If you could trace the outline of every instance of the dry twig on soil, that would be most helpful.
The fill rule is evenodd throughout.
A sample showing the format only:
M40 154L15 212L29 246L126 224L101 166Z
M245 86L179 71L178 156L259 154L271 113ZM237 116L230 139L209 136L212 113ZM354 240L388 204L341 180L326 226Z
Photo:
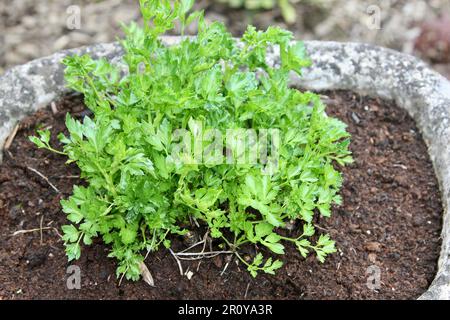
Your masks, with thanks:
M31 167L27 166L26 168L31 171L38 175L39 176L47 182L52 189L58 193L61 193L59 189L54 185L51 183L47 177L37 170Z
M12 132L8 137L4 145L4 149L7 150L9 149L17 133L19 128L19 123L18 125L17 123Z

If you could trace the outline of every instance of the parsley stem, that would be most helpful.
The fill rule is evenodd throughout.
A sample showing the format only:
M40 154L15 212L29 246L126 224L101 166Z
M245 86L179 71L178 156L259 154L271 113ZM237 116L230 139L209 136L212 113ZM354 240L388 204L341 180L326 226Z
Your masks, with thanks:
M281 239L292 242L295 242L299 240L304 237L304 233L301 234L301 235L296 238L292 238L281 236L280 237Z
M67 153L57 150L49 146L47 146L46 149L50 151L58 154L67 156Z
M234 253L238 259L248 267L250 267L250 264L245 261L245 259L244 259L236 252L234 252Z
M118 195L112 180L110 176L103 170L97 162L95 162L95 164L98 169L101 173L106 181L107 184L110 190L113 194L114 197L117 197Z
M106 216L111 210L113 206L113 204L109 204L111 205L99 216Z
M85 233L83 232L81 232L79 237L77 241L78 246Z
M248 267L250 267L250 264L245 261L236 250L236 244L233 244L227 239L223 236L220 237L227 243L227 244L234 253L235 256Z

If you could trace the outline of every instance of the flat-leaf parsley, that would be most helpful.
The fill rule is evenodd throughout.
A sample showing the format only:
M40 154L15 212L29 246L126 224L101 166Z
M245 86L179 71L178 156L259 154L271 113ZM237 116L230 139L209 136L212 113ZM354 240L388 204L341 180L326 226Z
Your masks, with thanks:
M290 71L298 73L311 64L302 42L292 42L292 33L277 27L270 27L263 33L250 25L240 41L234 39L223 24L217 22L207 25L201 12L189 13L194 1L140 0L141 10L145 23L143 29L134 24L125 27L126 37L121 43L125 51L122 65L113 65L105 59L94 60L88 55L66 57L63 62L66 66L65 77L68 87L83 94L86 106L94 113L80 121L67 114L66 121L69 136L59 135L63 152L50 147L50 131L38 131L38 136L29 138L39 147L63 154L78 165L88 186L74 186L73 195L60 202L71 224L62 227L68 260L79 259L82 245L90 245L94 238L101 237L111 248L109 255L120 261L116 273L134 281L140 277L140 265L144 259L142 252L157 250L161 245L170 248L170 235L183 235L199 224L207 227L209 234L221 247L234 252L254 277L261 271L272 274L282 266L282 261L267 256L268 252L283 256L286 243L292 242L304 258L312 251L322 263L329 253L335 252L335 245L328 235L315 235L314 216L330 217L332 203L340 204L341 175L333 165L350 163L349 136L344 123L325 114L325 107L318 95L289 88L288 81ZM183 37L177 45L165 46L159 37L179 24L182 30L192 22L198 23L198 36ZM266 55L269 47L280 48L280 63L274 66L267 64ZM251 260L245 259L238 252L243 244L256 245L258 253ZM243 150L257 161L240 161ZM293 224L300 227L290 232L282 230ZM246 146L241 136L246 136L250 141Z

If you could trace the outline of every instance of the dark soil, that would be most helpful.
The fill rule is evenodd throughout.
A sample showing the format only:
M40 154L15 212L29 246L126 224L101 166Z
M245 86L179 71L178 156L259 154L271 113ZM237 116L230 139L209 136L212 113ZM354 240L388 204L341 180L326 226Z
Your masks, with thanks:
M107 258L108 248L99 241L83 249L81 259L74 263L81 268L82 286L80 290L69 290L66 285L68 263L57 230L67 222L58 202L71 194L73 184L83 183L76 176L80 173L75 165L65 165L65 158L34 147L26 138L38 127L51 127L53 144L59 146L55 135L64 130L64 117L67 111L80 117L87 114L79 97L69 97L57 104L58 112L54 115L49 106L21 123L20 128L0 167L0 299L80 299L218 299L257 299L414 299L426 290L437 270L437 260L439 255L442 208L438 186L425 145L412 119L392 103L358 96L348 92L330 92L323 98L329 106L327 112L348 123L352 138L351 148L356 162L343 170L345 182L341 193L344 201L342 206L334 208L332 218L318 222L320 228L327 231L336 240L339 252L333 255L322 265L313 257L304 260L293 247L288 247L283 268L275 276L261 275L254 279L233 258L225 256L203 261L198 268L198 262L183 262L183 268L193 271L192 280L180 275L177 264L169 252L163 249L147 258L146 263L155 278L156 288L150 287L142 281L136 282L123 281L120 286L115 276L115 260ZM369 289L367 283L371 274L366 272L369 266L380 267L381 285L378 290ZM62 193L55 192L45 180L27 167L36 169L48 178ZM181 250L188 245L184 239L174 239L174 251ZM18 230L39 229L40 225L55 228L13 235ZM223 272L228 260L230 265Z

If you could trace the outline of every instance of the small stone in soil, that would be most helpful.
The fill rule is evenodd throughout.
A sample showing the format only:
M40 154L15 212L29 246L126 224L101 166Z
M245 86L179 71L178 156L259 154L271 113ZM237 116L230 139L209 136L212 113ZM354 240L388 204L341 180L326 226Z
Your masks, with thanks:
M369 262L374 263L376 262L377 255L374 253L370 253L369 252L368 257Z
M381 250L381 244L378 242L369 242L365 244L365 250L371 252L380 252Z
M351 117L354 123L358 125L359 125L361 121L360 120L360 119L356 113L354 112L352 112L351 115Z

